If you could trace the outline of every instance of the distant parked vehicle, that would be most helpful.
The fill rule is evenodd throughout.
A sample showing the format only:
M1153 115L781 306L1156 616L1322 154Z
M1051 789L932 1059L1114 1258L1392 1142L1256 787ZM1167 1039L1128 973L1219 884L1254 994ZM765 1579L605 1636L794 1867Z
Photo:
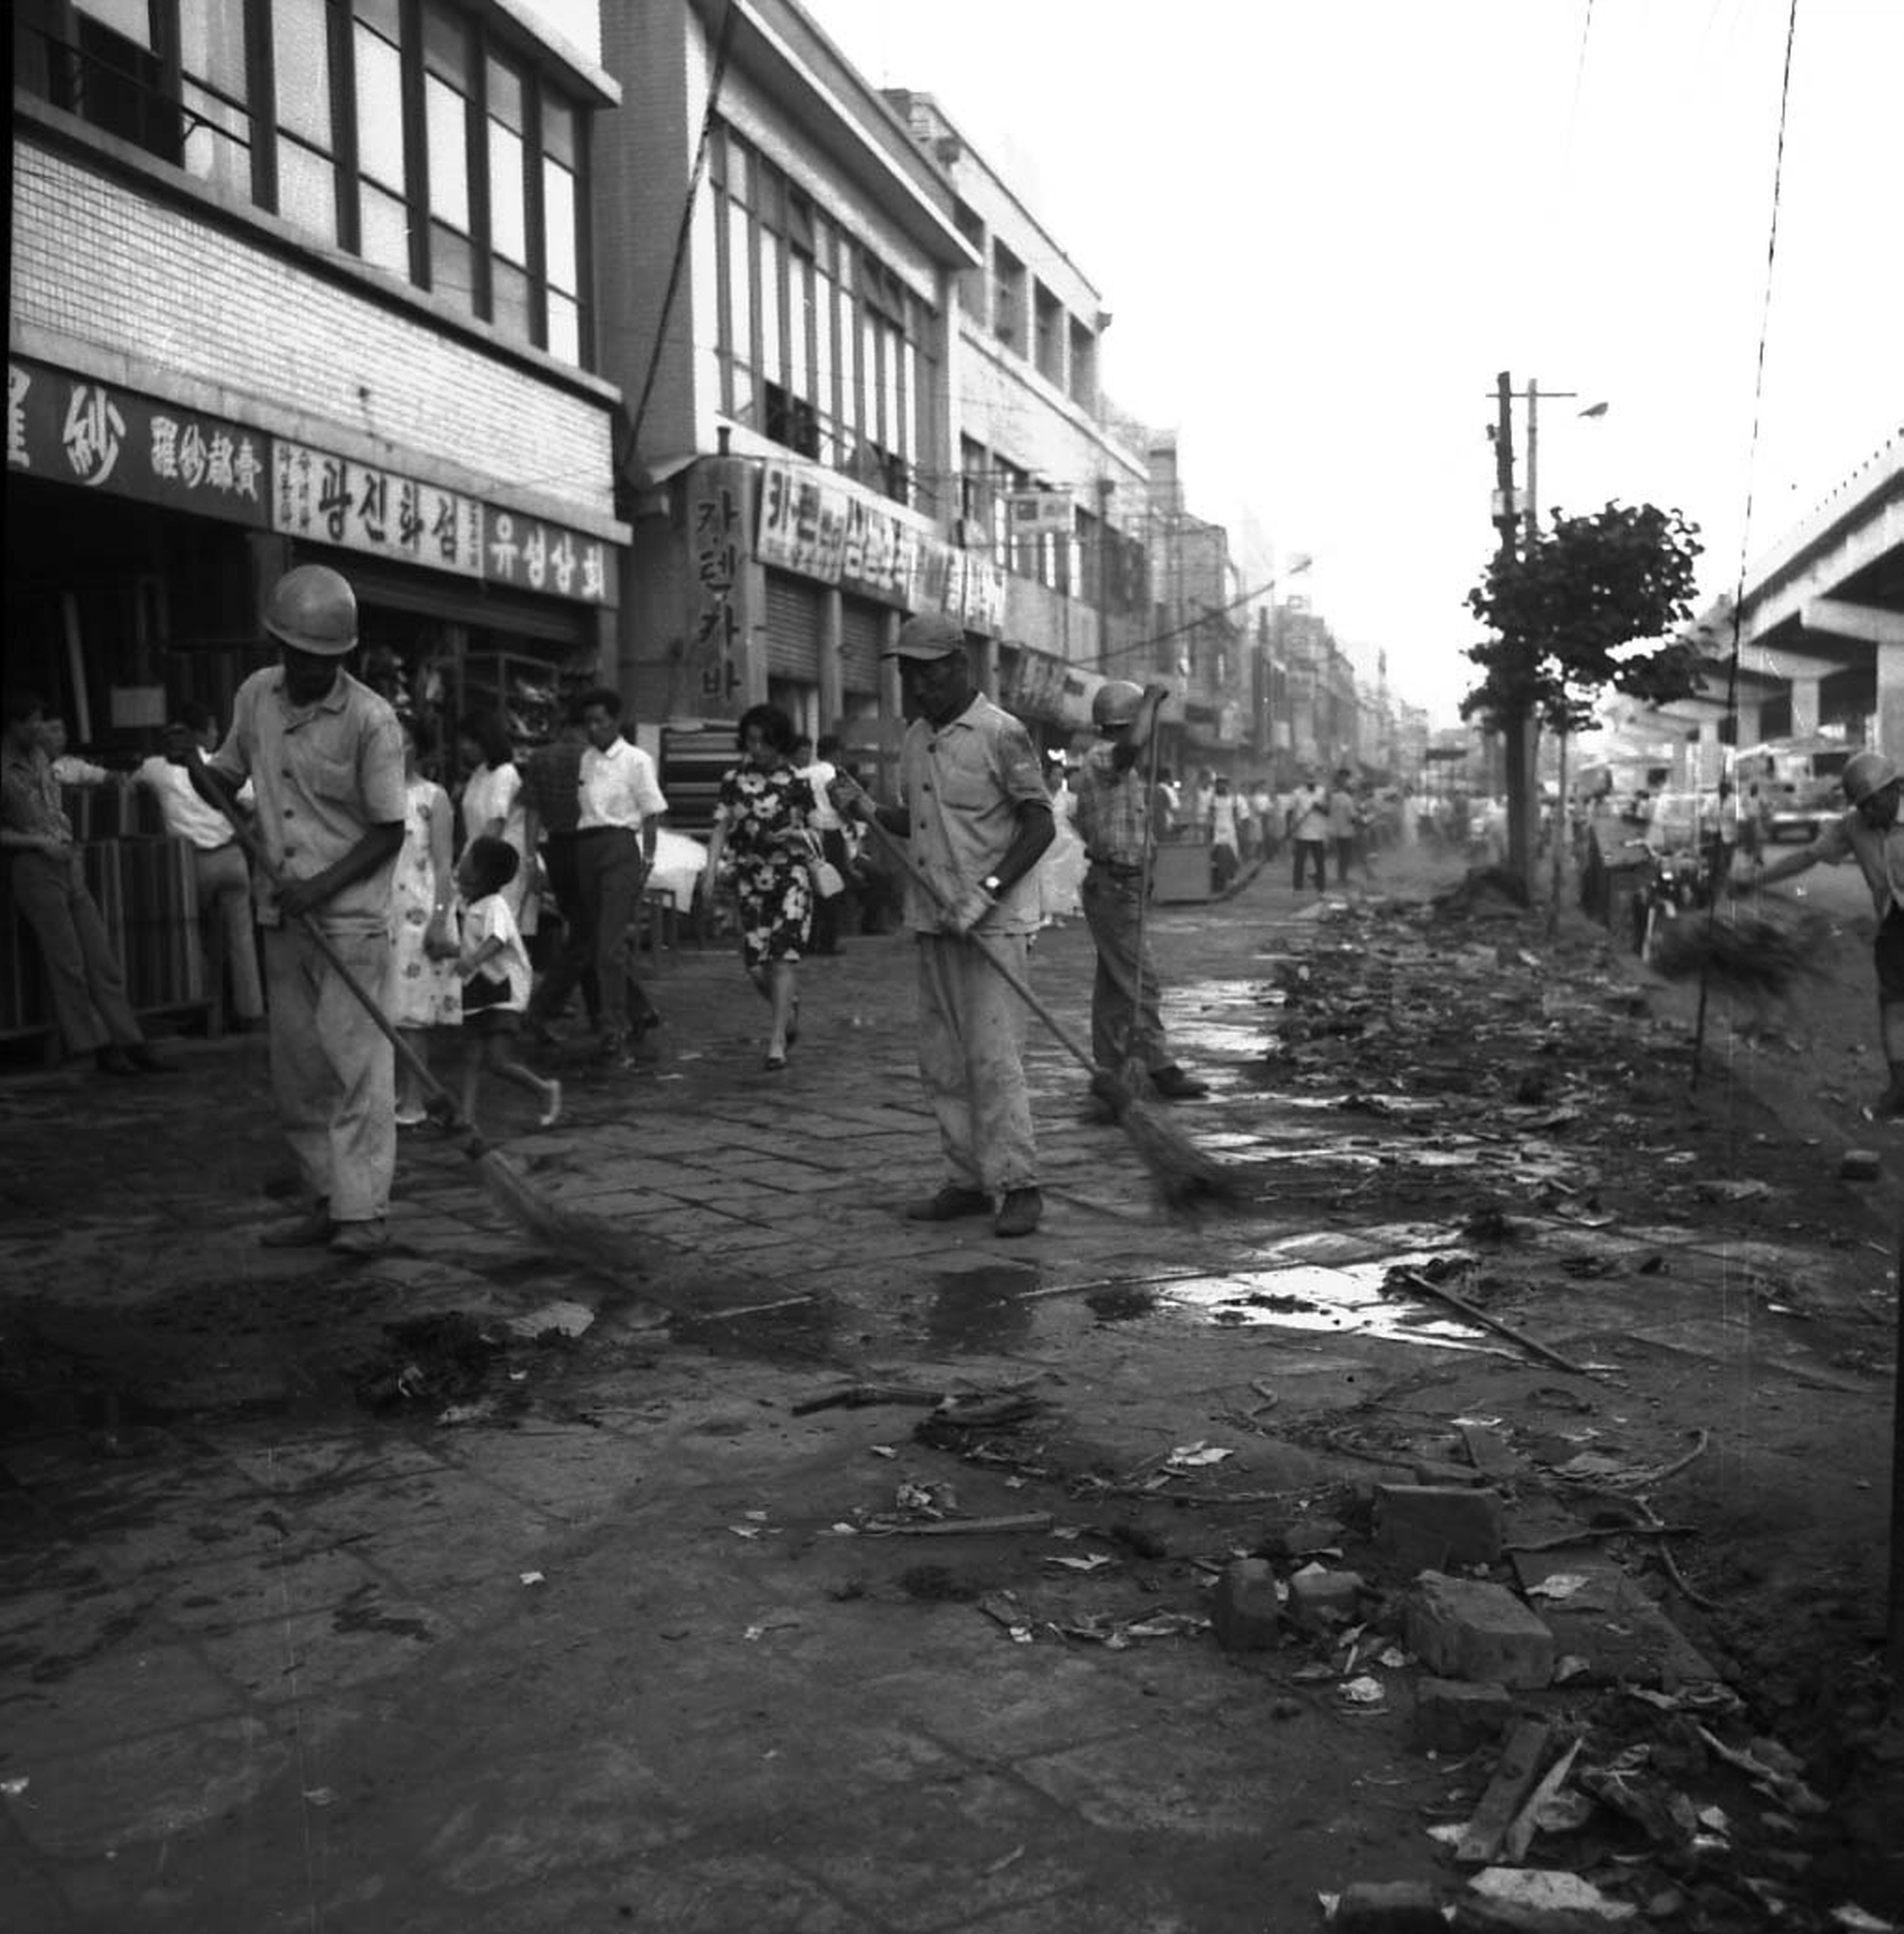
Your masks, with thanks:
M1755 786L1761 828L1768 841L1811 841L1828 821L1845 808L1839 782L1845 763L1861 748L1839 739L1809 738L1771 742L1738 751L1732 765L1740 798L1750 801Z

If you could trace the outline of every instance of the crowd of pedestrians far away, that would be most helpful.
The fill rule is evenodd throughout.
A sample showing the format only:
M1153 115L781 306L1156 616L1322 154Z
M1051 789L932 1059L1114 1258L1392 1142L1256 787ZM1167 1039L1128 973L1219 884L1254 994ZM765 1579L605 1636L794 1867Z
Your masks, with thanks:
M1205 846L1216 895L1284 854L1298 888L1366 882L1385 847L1468 835L1439 805L1358 783L1348 769L1306 777L1291 789L1202 768L1180 784L1155 756L1160 688L1111 684L1094 713L1097 742L1047 751L971 685L960 637L910 620L896 649L911 718L896 799L876 801L834 737L808 742L780 707L757 704L739 719L705 844L670 829L659 771L611 687L574 694L547 741L523 749L507 716L488 710L436 728L358 656L357 604L348 581L330 568L306 564L277 581L261 620L278 661L245 680L225 721L180 701L159 749L125 775L72 756L53 705L30 690L6 693L0 821L14 908L36 939L63 1046L109 1077L169 1072L145 1037L80 859L67 788L126 779L189 854L208 978L208 1032L266 1032L273 1099L306 1189L302 1213L263 1239L369 1255L381 1249L401 1136L432 1121L475 1128L513 1088L516 1128L558 1123L565 1096L539 1052L562 1045L565 1067L586 1054L612 1077L651 1060L663 1018L637 973L654 889L706 934L731 937L764 1017L759 1073L781 1076L801 1044L801 963L902 927L917 941L922 1079L940 1120L949 1176L926 1214L992 1212L999 1234L1029 1234L1041 1211L1020 1053L1034 941L1045 927L1084 920L1097 951L1090 1112L1115 1114L1129 1082L1174 1102L1201 1099L1208 1086L1177 1064L1164 1033L1143 925L1153 855L1166 844Z

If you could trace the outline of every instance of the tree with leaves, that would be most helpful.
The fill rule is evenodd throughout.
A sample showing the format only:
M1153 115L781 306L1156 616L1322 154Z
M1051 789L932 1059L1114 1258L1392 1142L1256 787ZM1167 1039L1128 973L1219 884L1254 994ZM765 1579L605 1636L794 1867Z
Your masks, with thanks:
M1467 651L1484 675L1461 701L1462 717L1478 718L1504 738L1509 793L1509 871L1531 897L1534 806L1534 726L1570 734L1594 724L1594 698L1609 689L1658 706L1702 689L1697 646L1671 634L1690 621L1694 607L1698 529L1678 511L1609 503L1601 511L1577 517L1557 510L1549 528L1532 532L1518 549L1504 546L1466 602L1494 635Z

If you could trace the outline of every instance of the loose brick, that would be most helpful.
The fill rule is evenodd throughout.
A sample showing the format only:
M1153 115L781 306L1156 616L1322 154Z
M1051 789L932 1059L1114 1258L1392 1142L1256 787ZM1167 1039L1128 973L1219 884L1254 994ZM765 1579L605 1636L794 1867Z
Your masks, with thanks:
M1422 1574L1409 1597L1404 1620L1407 1645L1436 1674L1519 1688L1543 1687L1551 1682L1556 1657L1555 1640L1547 1625L1507 1589L1490 1583L1454 1579L1431 1570Z
M1309 1630L1321 1630L1352 1622L1359 1608L1364 1582L1355 1571L1333 1570L1312 1564L1294 1573L1288 1584L1288 1611L1293 1622Z
M1880 1154L1874 1150L1854 1148L1845 1151L1841 1161L1839 1174L1842 1179L1856 1181L1874 1181L1880 1177L1882 1166Z
M1462 1753L1498 1738L1514 1713L1514 1704L1503 1686L1424 1675L1417 1681L1410 1738L1418 1750Z
M1228 1651L1273 1650L1280 1641L1280 1616L1274 1571L1266 1561L1256 1559L1234 1560L1225 1569L1215 1589L1212 1610L1213 1625L1220 1645Z
M1454 1565L1493 1565L1501 1556L1503 1503L1497 1491L1463 1485L1380 1485L1376 1493L1377 1551L1407 1570L1441 1569Z

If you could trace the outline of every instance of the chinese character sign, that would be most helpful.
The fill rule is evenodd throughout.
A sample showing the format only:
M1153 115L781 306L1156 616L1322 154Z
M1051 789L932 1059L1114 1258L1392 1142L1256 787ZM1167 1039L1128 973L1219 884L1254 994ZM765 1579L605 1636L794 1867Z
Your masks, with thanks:
M260 527L267 521L265 484L267 440L263 434L219 419L25 359L9 359L9 469L15 472Z

